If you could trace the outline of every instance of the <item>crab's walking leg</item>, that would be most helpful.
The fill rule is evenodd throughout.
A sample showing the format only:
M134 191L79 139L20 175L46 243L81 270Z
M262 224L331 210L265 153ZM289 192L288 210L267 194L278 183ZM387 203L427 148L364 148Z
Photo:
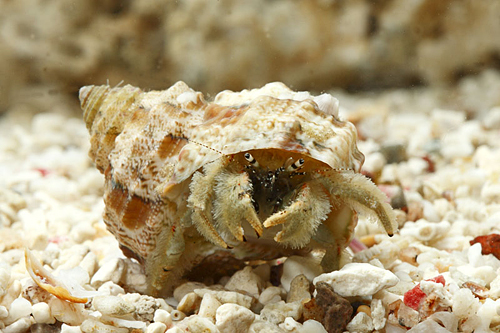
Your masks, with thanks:
M217 184L214 189L216 197L214 204L214 215L220 229L227 229L234 237L240 241L244 241L244 232L240 222L243 220L247 220L259 237L263 234L263 229L262 225L255 211L252 199L252 184L247 173L243 172L233 172L223 171L215 179Z
M333 172L317 178L327 189L332 196L337 198L357 212L362 214L365 213L372 216L376 215L379 221L388 234L392 236L397 229L396 219L391 207L386 201L386 196L376 186L373 182L361 174L350 172Z
M214 179L220 167L221 162L214 162L217 164L210 166L212 167L205 168L204 173L196 172L193 176L190 186L191 193L188 199L188 206L193 209L192 220L198 231L207 239L213 243L223 248L228 248L228 246L215 228L211 215Z
M299 191L295 200L286 208L270 216L264 223L264 227L268 228L276 225L283 224L283 229L275 237L275 241L294 248L298 248L307 244L311 237L318 227L327 217L331 209L329 198L324 188L320 184L314 183L303 184Z

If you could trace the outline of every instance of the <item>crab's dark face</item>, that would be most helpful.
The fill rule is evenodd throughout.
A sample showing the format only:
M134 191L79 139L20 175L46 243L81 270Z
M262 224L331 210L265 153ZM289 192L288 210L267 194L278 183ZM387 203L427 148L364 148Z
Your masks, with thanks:
M244 172L248 174L253 189L252 199L255 210L262 222L271 215L281 210L294 200L300 186L309 180L312 173L321 168L327 168L322 163L311 159L310 157L296 153L285 154L282 150L267 149L263 150L255 150L242 153L237 156L238 161L243 165Z

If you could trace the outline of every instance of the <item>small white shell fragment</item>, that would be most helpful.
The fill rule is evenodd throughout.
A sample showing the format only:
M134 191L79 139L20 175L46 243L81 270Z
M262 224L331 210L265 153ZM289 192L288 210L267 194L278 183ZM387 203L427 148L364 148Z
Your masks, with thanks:
M95 309L100 312L104 315L117 316L123 316L131 313L135 311L135 306L131 303L127 302L120 297L116 296L98 296L93 298L92 304Z
M171 319L176 322L183 320L186 316L184 313L178 310L174 310L170 313L171 315Z
M434 222L429 222L423 219L419 219L418 221L414 222L409 221L405 223L405 227L399 231L402 236L412 236L421 241L426 242L445 237L451 226L448 221Z
M361 332L359 333L369 332L373 331L374 328L372 318L367 314L363 312L358 312L354 318L349 322L346 328L348 331L353 332Z
M351 263L346 265L340 270L322 274L314 279L312 283L324 282L328 283L333 287L335 292L344 297L351 296L370 296L385 288L393 286L399 282L399 278L391 272L366 263Z
M30 276L37 284L41 288L59 298L74 303L86 303L89 297L97 296L99 293L95 291L88 291L80 285L88 282L89 276L81 267L75 267L70 270L66 271L61 270L58 274L62 277L56 277L50 272L42 266L38 259L34 256L28 248L25 248L25 258L26 268Z
M99 288L103 284L108 281L112 281L113 283L118 284L122 278L123 274L126 270L125 263L123 259L117 258L113 258L106 262L101 264L101 266L97 272L94 275L91 280L91 285L95 288Z
M303 306L301 302L286 303L283 301L279 301L281 302L267 304L261 311L260 318L275 324L283 323L286 317L291 317L298 321L302 314Z
M315 258L309 257L292 256L287 259L283 265L283 273L281 279L281 283L287 292L290 290L290 283L297 275L304 274L310 281L323 272L323 270L320 265Z
M63 323L61 327L61 333L82 333L80 326L71 326Z
M164 323L158 322L154 322L147 326L146 333L163 333L166 331L167 327Z
M80 325L85 319L86 311L83 304L65 302L57 298L51 298L48 303L51 309L52 314L58 321L74 326Z
M52 316L50 308L48 304L44 302L40 302L33 305L32 306L32 312L34 319L36 323L45 324L54 324L56 319Z
M288 318L285 318L284 322L278 325L281 328L287 331L300 332L301 332L302 324L301 324L292 318L290 317L286 317Z
M262 281L258 275L254 273L251 266L248 266L243 269L234 273L234 274L225 285L225 288L232 291L245 292L243 293L251 295L254 297L258 298L258 297L263 285Z
M323 325L319 322L311 319L304 322L300 331L302 333L327 333L327 332Z
M213 294L206 293L203 297L200 305L198 314L199 316L207 318L215 322L216 314L217 309L221 306L221 303L217 300Z
M236 292L230 291L217 291L204 288L205 289L197 289L193 291L198 295L203 298L204 295L208 293L212 294L217 300L223 304L228 303L232 303L240 305L250 309L253 300L251 296L241 294Z
M378 299L372 299L371 306L370 304L371 312L371 316L373 321L373 325L375 330L381 330L385 327L386 321L385 315L386 311L384 305L382 304L382 300Z
M282 291L281 287L271 286L262 291L262 292L259 297L259 302L264 305L281 301L282 300L281 295Z
M221 333L243 333L248 332L248 330L255 318L255 314L247 308L240 306L236 304L223 304L217 309L216 314L216 325Z

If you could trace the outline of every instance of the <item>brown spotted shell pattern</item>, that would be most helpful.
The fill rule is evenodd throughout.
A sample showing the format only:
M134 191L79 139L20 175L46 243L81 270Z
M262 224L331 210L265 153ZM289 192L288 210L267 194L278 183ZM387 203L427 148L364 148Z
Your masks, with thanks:
M356 145L356 129L351 123L338 119L338 101L327 94L314 97L305 92L295 93L281 83L271 83L259 89L219 93L212 102L206 102L202 94L191 89L182 81L163 91L146 91L128 85L123 87L87 86L80 89L80 99L85 121L91 137L90 156L105 177L105 205L104 220L109 230L118 240L125 255L138 259L144 266L151 295L170 290L175 282L191 267L210 255L226 253L243 260L248 258L265 259L291 254L291 250L321 248L327 250L322 265L327 271L337 265L324 263L329 260L335 263L340 252L348 243L355 225L356 213L366 213L377 218L391 235L396 228L391 209L385 202L385 197L371 182L358 173L364 159Z

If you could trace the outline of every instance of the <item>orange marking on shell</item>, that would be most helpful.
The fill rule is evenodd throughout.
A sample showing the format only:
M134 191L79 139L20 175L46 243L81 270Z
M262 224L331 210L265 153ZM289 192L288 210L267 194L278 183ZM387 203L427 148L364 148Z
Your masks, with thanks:
M170 134L165 136L158 148L157 151L158 154L161 159L164 159L168 157L177 156L184 145L188 143L187 139L180 137L172 136L174 135Z

